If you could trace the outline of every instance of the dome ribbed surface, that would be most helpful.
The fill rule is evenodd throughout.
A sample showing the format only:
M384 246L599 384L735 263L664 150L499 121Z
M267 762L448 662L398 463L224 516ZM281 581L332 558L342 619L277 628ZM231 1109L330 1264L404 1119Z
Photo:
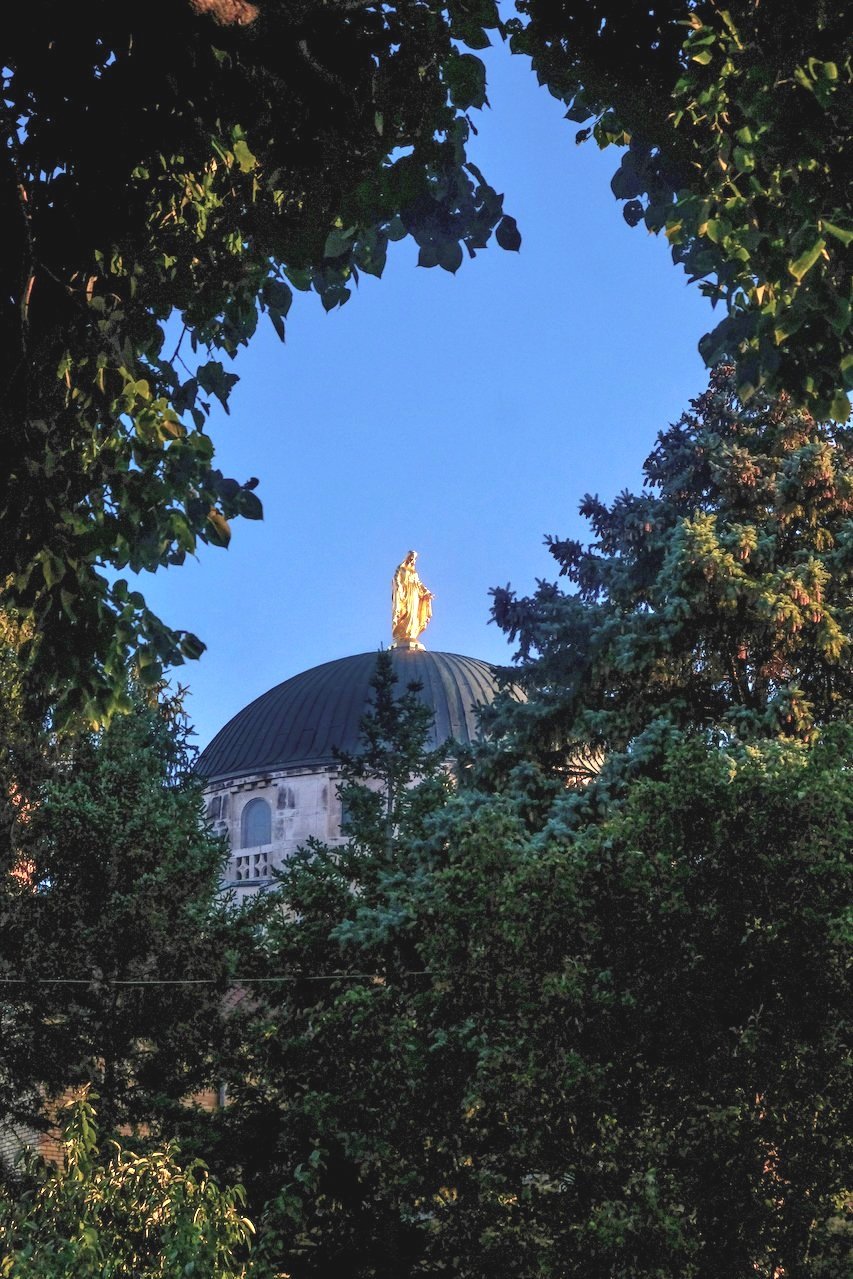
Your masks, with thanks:
M377 654L370 652L328 662L292 677L257 698L229 721L200 755L196 770L210 782L283 768L327 765L335 762L334 748L351 753L359 748L359 724L369 705ZM415 680L423 685L418 697L435 713L429 746L440 746L450 737L467 744L477 737L476 707L491 702L499 690L493 669L485 662L459 655L421 650L391 649L392 665L398 680L397 693L401 694Z

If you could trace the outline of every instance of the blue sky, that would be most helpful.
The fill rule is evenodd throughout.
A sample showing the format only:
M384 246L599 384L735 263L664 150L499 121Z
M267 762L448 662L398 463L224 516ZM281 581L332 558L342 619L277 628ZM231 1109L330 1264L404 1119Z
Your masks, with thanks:
M436 595L433 621L423 638L428 647L506 663L512 653L489 619L488 587L509 582L523 593L552 573L543 534L584 535L576 504L587 490L608 498L641 482L641 466L657 435L705 386L706 374L695 345L713 321L709 305L671 262L666 244L626 225L608 186L619 155L576 144L559 103L538 86L527 62L502 47L487 52L491 109L474 115L479 131L469 150L517 219L524 240L519 255L491 247L452 275L417 268L412 244L393 244L383 280L365 278L345 307L326 316L315 295L296 295L283 347L265 318L249 349L238 358L230 418L221 413L211 426L220 468L239 479L258 475L266 520L257 524L235 521L230 549L203 548L199 559L142 581L148 600L170 624L195 631L209 646L202 659L175 673L192 691L189 707L202 746L241 707L279 681L318 663L390 642L390 578L408 548L418 549L421 577Z

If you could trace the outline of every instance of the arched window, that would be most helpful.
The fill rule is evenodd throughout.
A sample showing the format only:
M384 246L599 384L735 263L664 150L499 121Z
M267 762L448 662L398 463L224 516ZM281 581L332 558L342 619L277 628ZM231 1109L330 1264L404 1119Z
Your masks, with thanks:
M246 848L256 847L271 842L271 808L265 799L256 798L249 801L243 809L241 820L241 847Z

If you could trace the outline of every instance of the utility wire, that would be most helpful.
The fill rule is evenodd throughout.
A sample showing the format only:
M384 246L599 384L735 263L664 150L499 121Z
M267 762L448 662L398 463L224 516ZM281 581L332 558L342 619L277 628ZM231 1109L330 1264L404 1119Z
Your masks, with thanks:
M93 977L86 978L38 977L34 978L12 977L0 977L0 985L35 985L120 986L171 986L194 985L221 985L223 980L217 978L175 979L119 979ZM264 977L226 977L224 984L241 986L284 982L360 980L386 981L386 975L378 973L359 972L355 973L310 974L287 974ZM392 975L396 977L423 976L444 976L429 970L405 970Z

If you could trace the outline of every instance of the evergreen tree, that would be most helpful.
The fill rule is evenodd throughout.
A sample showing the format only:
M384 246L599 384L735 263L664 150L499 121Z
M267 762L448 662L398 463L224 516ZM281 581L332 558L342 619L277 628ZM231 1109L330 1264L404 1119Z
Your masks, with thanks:
M0 1114L42 1124L47 1100L76 1085L92 1083L99 1091L102 1121L109 1127L121 1122L152 1124L194 1090L211 1082L210 1049L216 1038L228 969L229 937L235 926L220 897L219 878L224 855L223 844L204 829L200 781L192 775L188 728L178 703L138 701L132 713L116 720L108 729L55 745L42 734L43 755L36 769L24 775L10 758L4 771L6 834L0 904L0 970L4 1029L0 1044Z
M521 664L511 675L529 695L526 706L505 698L497 713L495 729L512 735L520 755L544 760L555 773L570 773L579 748L593 746L610 751L637 750L665 727L706 731L744 739L780 734L807 738L817 725L849 716L851 701L853 446L848 430L818 423L786 401L756 396L746 406L736 398L732 368L723 365L713 372L709 388L675 424L661 434L644 468L647 492L622 494L609 506L587 495L579 507L593 527L593 543L548 538L550 549L572 590L543 581L533 596L519 599L509 588L495 591L494 617L518 647Z
M400 696L395 691L398 680L394 672L390 652L380 651L371 685L370 709L361 721L358 753L336 752L343 780L338 790L347 816L343 833L351 835L354 849L369 858L385 856L390 863L399 849L401 834L409 841L423 834L423 821L439 805L447 792L447 776L442 765L448 749L427 750L426 744L432 727L433 712L417 697L422 685L413 681Z
M430 874L421 843L447 798L446 752L426 750L431 714L417 696L417 684L398 694L389 653L379 653L370 707L361 724L361 752L340 758L348 843L335 849L312 842L287 862L275 893L268 894L265 938L255 972L270 979L255 987L230 1024L232 1062L219 1162L245 1180L260 1229L259 1252L278 1264L283 1255L293 1276L396 1276L410 1272L421 1249L418 1221L425 1139L420 1105L438 1104L448 1085L418 1044L416 1009L431 980L419 955L420 927L411 908L418 887ZM438 1193L446 1160L438 1147L428 1154L428 1180Z

